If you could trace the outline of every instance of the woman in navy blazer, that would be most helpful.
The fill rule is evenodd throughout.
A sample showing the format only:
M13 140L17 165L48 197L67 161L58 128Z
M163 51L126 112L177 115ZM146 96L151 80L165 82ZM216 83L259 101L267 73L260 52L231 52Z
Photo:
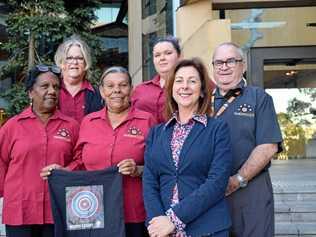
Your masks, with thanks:
M211 111L210 98L211 92L208 75L205 67L199 59L195 58L188 60L181 60L177 65L173 75L166 87L167 96L166 107L167 123L161 124L153 128L150 133L146 144L144 174L143 173L144 200L147 216L148 230L151 237L178 236L207 236L226 237L231 223L229 212L225 199L225 193L232 165L232 153L228 127L225 122L219 119L214 119L208 116Z

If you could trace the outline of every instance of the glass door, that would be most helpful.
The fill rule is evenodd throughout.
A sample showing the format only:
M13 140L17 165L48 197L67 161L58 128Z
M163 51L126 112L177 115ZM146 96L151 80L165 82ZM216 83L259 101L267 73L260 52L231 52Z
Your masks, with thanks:
M307 60L301 59L294 59L272 60L266 62L264 66L263 85L266 90L273 98L274 103L282 133L284 141L284 151L275 158L279 160L304 159L316 159L316 57L315 60L311 59Z

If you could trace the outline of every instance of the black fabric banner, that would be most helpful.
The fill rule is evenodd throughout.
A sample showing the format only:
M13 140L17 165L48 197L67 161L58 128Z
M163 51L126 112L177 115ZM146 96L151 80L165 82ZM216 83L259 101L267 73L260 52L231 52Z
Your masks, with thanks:
M71 172L60 170L54 170L48 179L53 217L55 224L55 237L125 237L125 227L123 209L122 176L118 172L116 167L112 167L105 170L93 171L75 171Z

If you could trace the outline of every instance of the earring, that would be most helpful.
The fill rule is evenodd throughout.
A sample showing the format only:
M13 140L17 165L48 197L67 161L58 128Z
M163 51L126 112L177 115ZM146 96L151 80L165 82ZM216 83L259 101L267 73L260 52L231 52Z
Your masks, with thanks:
M200 96L202 98L204 98L204 93L201 93Z
M31 97L30 99L30 104L31 108L33 104L33 99Z

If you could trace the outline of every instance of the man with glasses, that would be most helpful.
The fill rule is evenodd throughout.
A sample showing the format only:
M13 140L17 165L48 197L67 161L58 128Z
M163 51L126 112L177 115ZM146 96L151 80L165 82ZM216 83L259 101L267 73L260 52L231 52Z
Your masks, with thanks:
M233 148L233 167L226 191L226 194L230 209L233 223L232 222L231 237L272 237L274 234L274 212L273 193L270 176L268 170L273 155L282 150L281 146L282 138L275 111L272 99L262 88L248 86L243 76L246 69L246 64L242 49L237 45L233 43L223 43L216 48L213 55L213 74L217 87L212 96L212 104L214 111L214 117L219 117L225 120L229 124Z

